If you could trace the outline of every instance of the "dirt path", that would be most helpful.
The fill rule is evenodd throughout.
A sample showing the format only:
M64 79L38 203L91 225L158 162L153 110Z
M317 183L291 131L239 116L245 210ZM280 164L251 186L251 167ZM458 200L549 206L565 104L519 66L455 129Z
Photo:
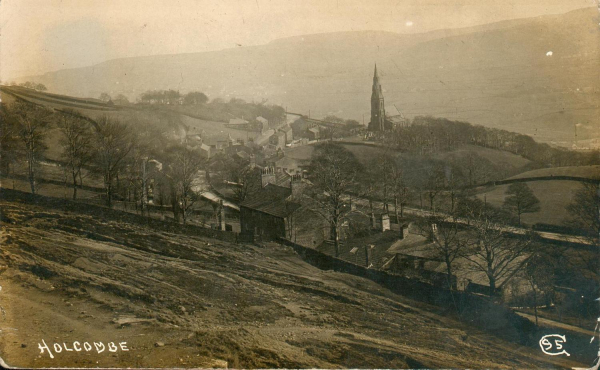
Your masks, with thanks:
M565 330L582 334L588 335L591 339L594 335L593 331L584 329L579 327L559 322L549 319L538 316L538 323L543 326L554 328L557 328ZM514 311L519 315L530 320L530 321L535 322L535 316L533 315L517 311Z

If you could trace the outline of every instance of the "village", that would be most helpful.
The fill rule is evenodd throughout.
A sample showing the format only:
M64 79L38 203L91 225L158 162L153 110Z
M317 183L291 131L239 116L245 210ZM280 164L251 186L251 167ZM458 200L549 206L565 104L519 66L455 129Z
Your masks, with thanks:
M287 63L283 72L266 72L265 82L250 84L253 94L241 93L245 76L250 76L254 48L240 58L227 56L229 83L219 88L211 76L186 84L180 89L142 84L127 89L116 84L94 90L94 98L57 93L45 78L3 80L0 86L0 334L0 365L23 367L99 366L108 367L295 368L544 368L598 368L597 346L589 341L597 335L600 289L600 155L591 128L564 112L556 115L574 128L573 140L558 141L527 133L514 125L475 123L492 111L472 109L473 122L461 116L457 107L441 113L434 104L417 111L412 95L432 90L410 87L401 96L393 90L418 75L419 68L407 69L384 57L351 66L351 76L327 72L307 74L306 80L333 79L327 100L295 79L295 89L275 88L275 81L289 79ZM319 42L294 37L266 45L276 50L281 43L322 50ZM428 44L471 34L462 30L451 36L434 33L423 35L424 50L438 50ZM290 107L268 101L265 85L289 97ZM433 66L436 84L455 77L440 64ZM392 41L410 50L412 40ZM325 34L326 45L341 36ZM526 114L515 109L506 120ZM572 93L582 94L596 91L587 87ZM470 88L461 87L456 94L470 94ZM318 68L334 68L324 61Z

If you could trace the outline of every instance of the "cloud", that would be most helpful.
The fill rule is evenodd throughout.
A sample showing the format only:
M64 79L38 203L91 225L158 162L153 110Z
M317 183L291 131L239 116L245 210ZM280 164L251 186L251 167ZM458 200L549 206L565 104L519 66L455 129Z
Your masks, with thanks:
M407 21L405 25L408 27L409 27L413 26L413 22L411 21Z
M553 54L553 52L552 51L548 51L546 54L546 56L552 56Z

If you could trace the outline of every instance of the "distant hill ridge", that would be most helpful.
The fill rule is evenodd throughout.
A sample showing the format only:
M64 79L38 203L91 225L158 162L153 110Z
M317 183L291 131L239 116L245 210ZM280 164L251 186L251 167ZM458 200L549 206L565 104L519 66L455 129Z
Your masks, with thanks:
M291 37L272 41L268 44L209 52L139 57L111 60L94 66L53 72L21 79L44 84L52 91L75 96L97 97L104 91L114 96L121 93L133 98L150 89L174 89L184 92L196 90L204 92L212 98L240 98L250 101L268 99L269 103L286 106L288 110L311 114L316 117L332 114L361 121L364 113L368 118L370 107L369 102L373 62L378 63L387 106L396 106L405 116L429 115L470 122L531 135L537 140L570 147L577 140L600 137L597 118L600 114L597 102L600 97L599 45L598 12L596 8L585 8L564 14L506 21L463 29L435 31L417 34L400 34L376 31L342 32Z

